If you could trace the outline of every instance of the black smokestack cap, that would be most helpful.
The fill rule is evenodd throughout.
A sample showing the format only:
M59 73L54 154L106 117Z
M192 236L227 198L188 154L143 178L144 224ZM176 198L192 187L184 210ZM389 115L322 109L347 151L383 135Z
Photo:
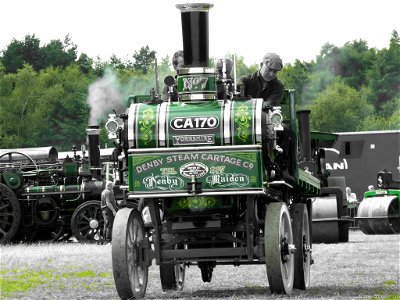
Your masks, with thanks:
M190 3L188 4L179 4L175 6L181 11L182 31L183 41L184 61L185 67L207 67L209 58L209 43L208 20L208 10L213 7L213 4L203 3Z

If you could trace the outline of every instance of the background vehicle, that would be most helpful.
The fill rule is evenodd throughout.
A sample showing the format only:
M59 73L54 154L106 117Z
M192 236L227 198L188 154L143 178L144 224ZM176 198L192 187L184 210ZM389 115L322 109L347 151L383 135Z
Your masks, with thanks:
M180 101L161 102L155 93L147 98L137 97L124 114L112 117L106 126L118 145L116 150L122 159L118 167L121 187L128 202L134 203L137 208L122 208L116 215L113 229L112 252L113 272L117 291L121 298L143 297L147 287L148 269L154 259L160 270L161 285L164 290L180 290L184 287L185 267L189 264L197 264L201 271L203 281L211 282L213 270L218 264L265 264L271 292L291 294L293 287L306 290L310 283L310 273L313 224L311 217L314 197L333 194L338 207L342 207L341 190L335 186L330 187L324 162L325 152L321 146L332 143L336 138L335 134L309 133L309 111L296 111L294 90L286 90L284 107L267 107L263 100L246 98L228 88L227 76L218 82L215 70L208 67L208 12L212 5L202 3L177 5L181 12L185 67L180 70L176 81L171 77L164 80L171 88L176 82ZM277 133L282 130L282 121L290 127L290 172L293 176L293 182L283 181L278 161L282 151L277 142ZM217 84L221 84L226 93L217 99ZM283 121L281 111L286 111L287 119Z
M103 218L100 207L100 195L104 187L104 173L100 162L99 141L99 127L89 127L87 130L88 158L86 154L86 145L82 149L82 156L78 155L75 147L69 156L59 159L57 150L53 147L48 147L17 149L6 149L0 150L0 242L47 240L66 240L73 235L78 241L87 242L93 242L102 238Z
M369 191L364 193L364 197L359 206L356 219L357 219L360 229L366 234L396 234L400 233L400 181L397 181L392 178L392 173L386 170L384 170L377 173L377 189L371 186Z

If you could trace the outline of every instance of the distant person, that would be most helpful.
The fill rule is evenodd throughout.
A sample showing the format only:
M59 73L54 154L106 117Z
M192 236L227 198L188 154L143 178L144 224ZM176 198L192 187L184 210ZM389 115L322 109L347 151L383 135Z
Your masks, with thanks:
M112 227L115 216L118 210L117 204L115 198L113 190L114 184L110 181L106 181L106 187L103 191L101 195L101 208L104 220L103 243L107 244L107 243L111 242L112 236Z
M177 79L177 75L179 70L184 66L184 52L181 50L177 50L174 54L172 58L172 65L176 73L174 76L175 80ZM168 101L171 94L172 101L177 101L178 99L178 94L176 84L170 87L164 84L162 95L161 99L164 101Z
M239 81L240 91L245 97L260 98L264 98L264 109L268 108L268 106L281 106L284 96L284 92L285 88L284 85L277 77L278 72L282 70L283 66L282 60L279 55L272 53L266 53L264 56L259 69L255 73L243 76ZM292 184L294 180L289 171L289 166L290 162L289 153L289 146L290 132L288 127L282 123L284 130L278 133L278 143L284 151L277 159L281 174L282 179Z

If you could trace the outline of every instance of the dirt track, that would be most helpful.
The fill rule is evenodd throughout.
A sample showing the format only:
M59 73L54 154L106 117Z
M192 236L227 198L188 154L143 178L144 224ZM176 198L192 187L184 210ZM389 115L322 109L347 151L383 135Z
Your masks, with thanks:
M1 299L119 299L114 286L111 267L111 246L71 244L40 244L27 246L23 245L1 247L1 277L2 281ZM368 236L358 231L350 231L350 243L332 245L316 244L313 250L315 262L311 270L311 288L306 291L295 290L290 299L350 299L359 298L363 299L392 297L399 300L400 294L400 235L380 236ZM185 287L182 292L162 293L157 266L153 265L150 269L146 298L153 299L245 299L287 298L287 296L271 295L266 278L266 268L262 265L242 266L238 267L228 266L216 266L211 283L203 283L198 266L191 266L187 269ZM33 283L25 290L17 291L22 282ZM36 279L30 279L36 275Z

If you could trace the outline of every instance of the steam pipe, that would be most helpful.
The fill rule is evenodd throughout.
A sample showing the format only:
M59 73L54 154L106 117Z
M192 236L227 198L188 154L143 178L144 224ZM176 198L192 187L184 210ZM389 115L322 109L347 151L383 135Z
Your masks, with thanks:
M213 4L201 3L190 3L188 4L179 4L175 6L181 11L182 32L183 40L184 61L185 67L207 67L209 58L209 41L208 18L208 10L213 7Z
M303 161L311 161L311 147L310 126L310 122L309 118L311 110L299 110L301 111L297 111L298 122L300 143L301 157Z

